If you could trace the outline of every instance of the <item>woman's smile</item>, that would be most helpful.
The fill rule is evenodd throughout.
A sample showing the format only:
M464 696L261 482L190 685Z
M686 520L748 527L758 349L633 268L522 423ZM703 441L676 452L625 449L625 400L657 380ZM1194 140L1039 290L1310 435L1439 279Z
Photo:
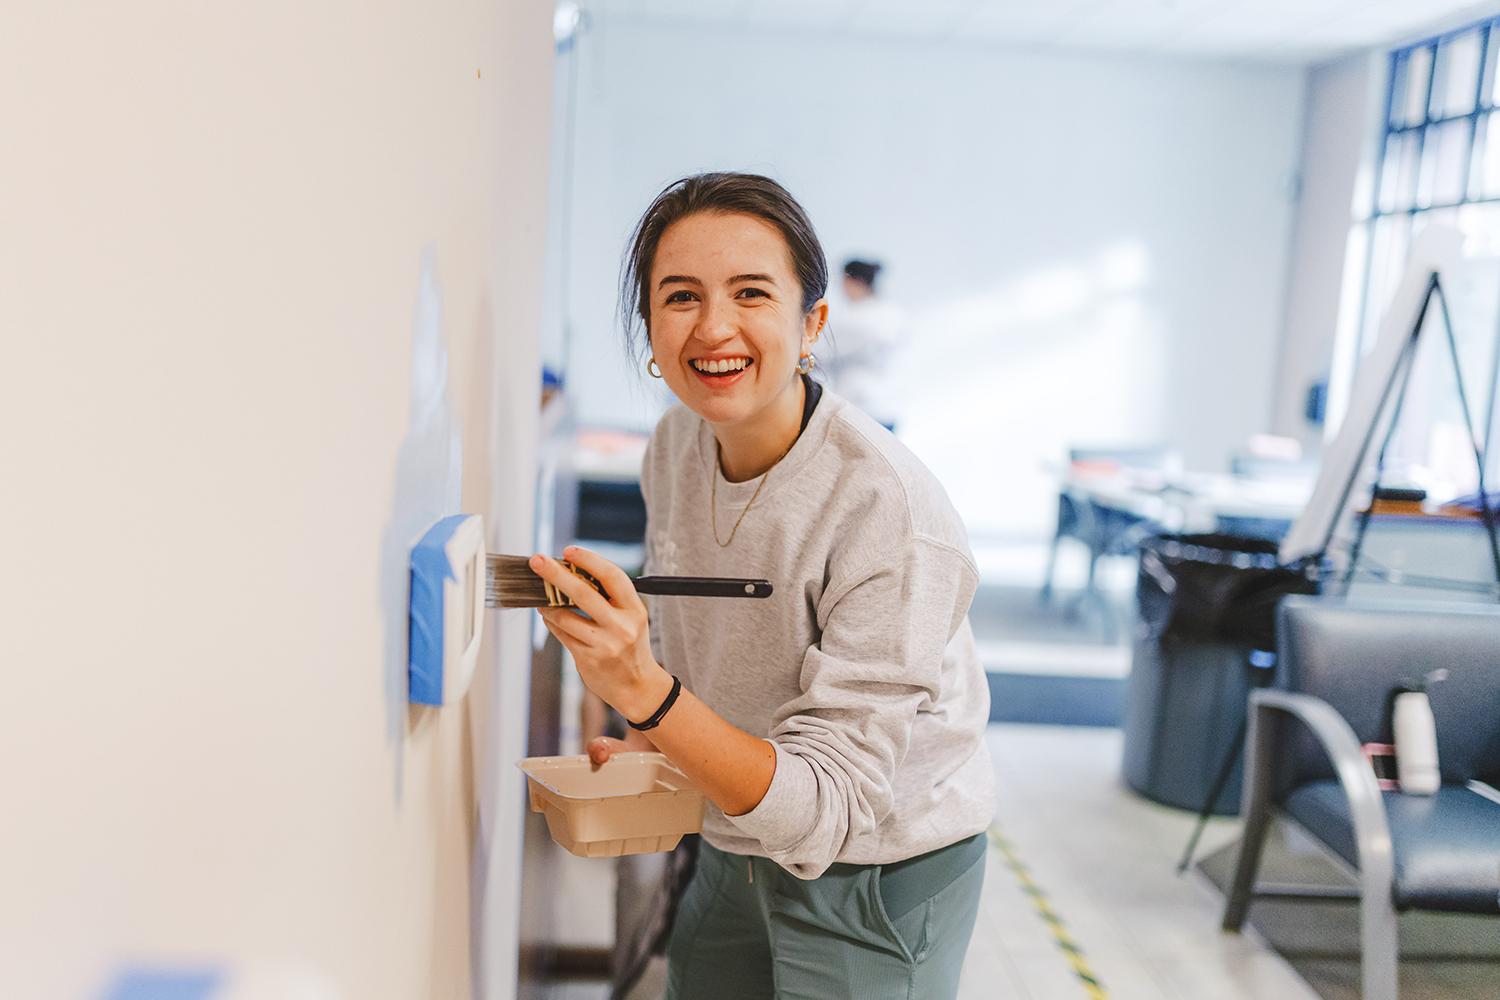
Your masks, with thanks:
M749 372L754 363L753 359L744 355L692 358L689 365L700 382L714 390L724 390L737 383Z

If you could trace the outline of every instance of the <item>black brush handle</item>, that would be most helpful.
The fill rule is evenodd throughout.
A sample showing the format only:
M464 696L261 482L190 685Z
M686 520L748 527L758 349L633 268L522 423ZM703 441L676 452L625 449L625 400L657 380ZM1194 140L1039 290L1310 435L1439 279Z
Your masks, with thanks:
M637 593L662 596L727 597L741 598L767 598L774 592L771 583L765 580L682 576L642 576L632 580Z

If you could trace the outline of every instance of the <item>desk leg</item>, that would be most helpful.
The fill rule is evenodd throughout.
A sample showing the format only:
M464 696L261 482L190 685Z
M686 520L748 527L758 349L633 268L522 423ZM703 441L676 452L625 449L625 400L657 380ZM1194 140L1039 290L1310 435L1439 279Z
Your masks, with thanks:
M1059 545L1063 534L1059 531L1055 533L1050 546L1043 585L1039 595L1040 600L1044 603L1050 603L1053 595L1053 581Z

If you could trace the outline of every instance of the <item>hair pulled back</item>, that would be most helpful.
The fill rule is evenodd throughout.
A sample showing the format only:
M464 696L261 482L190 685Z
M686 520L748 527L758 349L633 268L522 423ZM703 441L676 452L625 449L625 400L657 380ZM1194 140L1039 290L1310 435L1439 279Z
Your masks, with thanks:
M650 282L655 256L662 236L672 224L697 213L746 214L775 226L785 240L800 287L804 314L827 293L828 274L827 258L806 211L779 183L763 175L733 172L712 172L689 176L673 182L658 194L634 228L621 269L619 307L628 350L638 358L649 352Z

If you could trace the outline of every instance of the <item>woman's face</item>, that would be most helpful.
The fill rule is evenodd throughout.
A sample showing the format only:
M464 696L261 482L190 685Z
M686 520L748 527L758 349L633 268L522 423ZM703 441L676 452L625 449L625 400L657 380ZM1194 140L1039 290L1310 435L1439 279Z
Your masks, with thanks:
M791 386L799 360L817 338L828 308L822 299L806 314L802 309L802 292L785 239L771 223L746 214L698 213L677 220L661 235L650 276L650 342L663 378L679 400L713 425L737 425L758 417Z

